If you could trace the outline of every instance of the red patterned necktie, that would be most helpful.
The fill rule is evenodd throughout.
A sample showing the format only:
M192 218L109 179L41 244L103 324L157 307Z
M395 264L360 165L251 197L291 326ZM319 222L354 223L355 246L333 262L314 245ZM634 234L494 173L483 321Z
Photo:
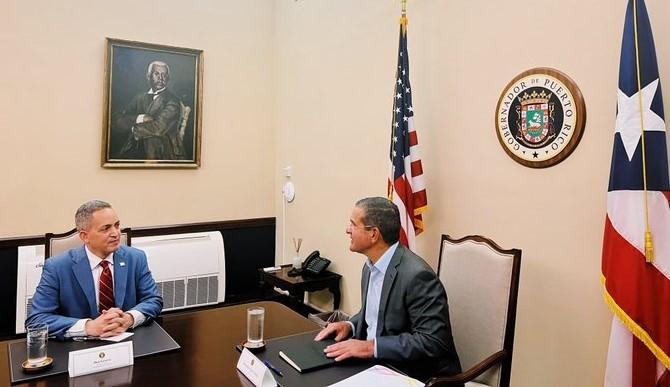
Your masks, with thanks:
M114 299L113 284L112 275L111 271L109 267L109 261L103 260L100 264L103 269L99 281L99 311L101 314L103 310L108 310L114 306Z

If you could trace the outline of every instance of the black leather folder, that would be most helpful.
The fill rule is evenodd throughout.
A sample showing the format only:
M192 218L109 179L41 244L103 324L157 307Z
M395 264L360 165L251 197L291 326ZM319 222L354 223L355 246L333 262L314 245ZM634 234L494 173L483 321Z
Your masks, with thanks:
M282 372L283 376L279 376L273 373L275 379L280 386L285 387L307 386L314 387L325 386L332 384L364 370L375 364L374 360L355 360L353 359L340 362L336 362L324 368L317 368L309 372L301 373L290 365L280 357L279 352L306 343L311 343L319 330L310 332L267 340L265 350L256 354L259 359L268 361Z
M279 356L299 372L303 373L330 366L335 364L335 360L325 356L324 350L328 345L336 343L331 339L319 341L314 341L312 335L307 336L299 336L290 342L286 342L282 348L278 352Z
M24 382L30 380L68 372L69 352L84 349L113 344L113 342L99 340L77 341L62 341L49 340L47 349L48 355L54 359L53 366L42 372L28 374L24 372L21 365L26 360L27 352L25 339L8 343L8 350L10 365L10 377L12 383ZM134 335L122 341L132 341L134 358L137 358L168 351L176 350L182 348L157 322L153 321L146 325L138 327L132 331Z

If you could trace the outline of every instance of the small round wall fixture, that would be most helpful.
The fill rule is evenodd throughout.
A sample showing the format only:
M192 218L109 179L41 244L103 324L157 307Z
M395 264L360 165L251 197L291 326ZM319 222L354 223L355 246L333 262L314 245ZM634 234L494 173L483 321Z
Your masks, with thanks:
M295 198L295 187L293 183L294 182L289 181L284 184L284 185L282 189L283 196L285 201L289 203L292 203Z
M496 131L499 142L507 154L518 163L531 168L545 168L558 164L569 156L574 150L582 137L586 120L586 110L583 97L575 82L562 72L552 68L538 67L523 72L514 78L505 88L499 98L496 109Z

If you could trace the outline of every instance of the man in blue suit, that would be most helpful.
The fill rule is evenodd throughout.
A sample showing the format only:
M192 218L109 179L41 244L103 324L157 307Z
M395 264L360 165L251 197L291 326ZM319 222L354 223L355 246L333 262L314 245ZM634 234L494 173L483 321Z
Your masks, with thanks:
M449 318L447 296L444 288L434 272L423 259L399 244L400 220L398 207L386 198L374 197L359 200L354 208L346 231L351 240L349 247L351 251L363 254L368 258L362 272L362 309L348 321L331 323L316 336L315 341L334 335L336 342L325 349L326 356L339 361L349 358L374 358L390 363L411 376L424 380L435 374L451 375L461 372L461 367L453 340Z
M75 222L84 246L45 260L42 276L32 300L32 308L26 320L26 326L42 323L48 324L49 334L60 340L82 336L107 337L117 335L154 318L161 312L163 303L148 267L145 253L137 249L120 245L120 221L110 204L96 199L83 204L76 212Z

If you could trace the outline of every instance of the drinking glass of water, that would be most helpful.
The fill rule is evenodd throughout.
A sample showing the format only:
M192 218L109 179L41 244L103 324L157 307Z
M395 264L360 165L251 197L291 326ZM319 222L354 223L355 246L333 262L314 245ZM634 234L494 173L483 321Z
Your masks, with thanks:
M47 356L48 324L36 324L27 327L27 359L29 364L33 365L42 363L46 360Z
M245 346L251 348L258 348L264 346L263 336L264 338L264 321L265 309L262 307L252 307L247 309L247 341Z

